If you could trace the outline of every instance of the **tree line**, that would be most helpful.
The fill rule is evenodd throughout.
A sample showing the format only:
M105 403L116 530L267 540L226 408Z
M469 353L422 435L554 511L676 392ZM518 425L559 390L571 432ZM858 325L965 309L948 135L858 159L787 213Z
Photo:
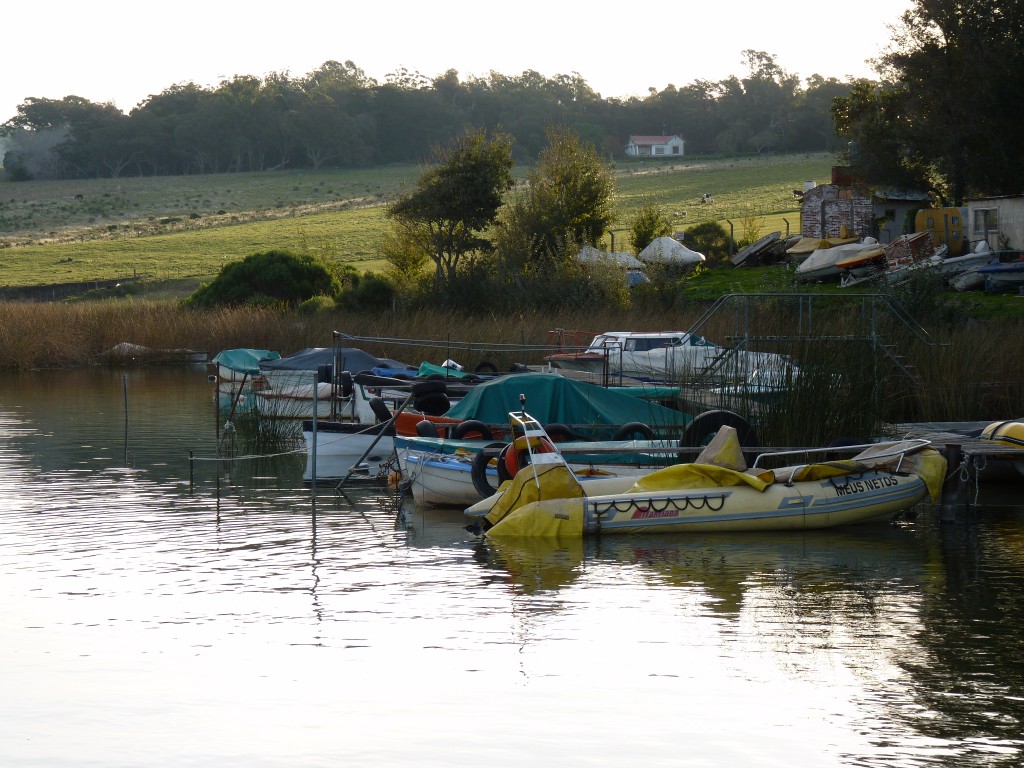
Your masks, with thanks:
M621 155L629 135L683 135L688 155L832 150L870 186L889 185L931 192L940 203L959 205L968 197L1022 193L1024 185L1024 13L1024 0L915 0L894 26L887 50L875 61L878 80L841 81L816 75L803 79L780 68L774 55L750 49L742 53L746 75L650 90L644 98L603 98L578 74L545 77L531 70L512 77L495 72L462 80L454 69L432 78L402 69L378 83L350 61L329 61L301 78L278 72L264 77L237 76L207 89L191 83L173 85L125 114L111 104L97 104L76 96L54 99L29 97L0 129L6 174L14 180L192 174L366 166L398 162L419 162L467 130L481 129L510 135L514 160L529 164L541 154L551 125L565 126L607 158Z
M714 153L729 154L837 150L838 142L830 111L835 97L849 94L854 84L816 75L805 80L780 68L772 54L750 50L742 53L747 75L651 90L644 98L602 98L579 74L545 77L532 70L513 77L497 73L461 80L454 69L432 79L403 69L379 83L351 62L329 61L301 78L278 72L264 77L237 76L205 89L193 83L176 84L150 97L126 114L110 103L94 103L73 94L60 99L28 97L0 130L7 146L4 163L8 176L16 180L195 174L295 169L342 168L424 160L436 148L471 128L500 131L512 137L514 158L526 162L535 159L546 143L545 131L554 124L567 126L606 157L620 156L630 135L682 135L688 154Z
M848 140L846 159L868 183L907 187L930 192L941 203L961 206L967 197L1024 194L1024 101L1020 96L1024 89L1024 0L917 0L901 18L887 50L878 61L879 82L858 81L850 93L836 100L834 111L836 129Z

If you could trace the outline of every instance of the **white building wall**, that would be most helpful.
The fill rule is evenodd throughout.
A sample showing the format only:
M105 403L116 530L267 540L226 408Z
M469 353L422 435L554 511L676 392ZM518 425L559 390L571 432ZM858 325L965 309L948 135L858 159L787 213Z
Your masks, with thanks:
M972 246L984 239L994 251L1006 248L1018 250L1024 249L1024 196L1011 197L989 198L967 201L967 235Z

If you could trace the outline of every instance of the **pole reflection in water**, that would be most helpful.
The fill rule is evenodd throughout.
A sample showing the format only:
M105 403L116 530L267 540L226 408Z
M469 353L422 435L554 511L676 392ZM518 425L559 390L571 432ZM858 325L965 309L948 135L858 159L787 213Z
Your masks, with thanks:
M188 455L217 457L218 428L209 421L211 388L204 371L128 370L9 376L0 392L0 575L5 608L0 623L0 749L5 767L88 765L307 766L373 761L387 765L519 765L524 761L595 765L824 766L1009 766L1021 763L1024 675L1020 654L1024 609L1024 511L1016 488L999 504L982 497L970 516L940 525L936 510L924 509L914 522L803 534L656 536L495 544L469 534L459 510L400 506L389 488L321 489L315 498L301 483L304 455L252 461L197 462L190 494Z

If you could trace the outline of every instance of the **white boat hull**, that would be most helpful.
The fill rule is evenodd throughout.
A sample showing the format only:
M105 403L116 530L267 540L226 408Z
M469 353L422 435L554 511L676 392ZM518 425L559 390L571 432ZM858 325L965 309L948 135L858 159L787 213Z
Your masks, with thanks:
M468 506L483 497L475 487L472 478L472 458L459 455L441 455L429 456L402 451L399 460L402 477L411 493L416 504L423 505ZM489 467L486 471L488 480L492 487L497 487L499 483L497 470Z
M273 418L312 419L315 401L318 419L326 419L332 415L332 398L334 394L334 387L329 383L320 383L316 386L315 397L313 384L295 384L278 388L261 389L254 392L255 406L262 415Z
M316 433L315 468L313 432L309 429L302 430L307 456L307 461L302 480L307 483L313 482L315 469L316 482L338 481L348 475L351 468L361 459L370 469L389 460L394 451L394 439L392 435L380 433L384 425L367 426L354 423L342 425L325 424L323 429L318 429Z
M421 452L409 447L411 441L407 438L399 438L397 452L399 467L403 481L417 504L458 506L465 507L475 504L485 497L477 488L473 478L473 461L477 452L462 451L457 453ZM589 487L596 480L616 478L630 478L627 487L638 476L652 470L650 464L666 461L663 456L638 454L649 464L620 464L570 463L579 479ZM500 484L497 468L490 466L486 468L486 481L491 489L497 489ZM642 450L643 441L623 442L621 450Z

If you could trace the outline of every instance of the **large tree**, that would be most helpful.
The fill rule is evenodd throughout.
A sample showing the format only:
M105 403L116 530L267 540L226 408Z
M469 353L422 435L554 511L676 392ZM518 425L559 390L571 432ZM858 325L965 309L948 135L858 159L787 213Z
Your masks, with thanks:
M596 246L613 222L612 197L614 193L614 180L609 165L600 157L592 144L582 142L575 132L560 127L547 130L548 143L529 178L529 205L533 210L537 228L534 234L534 256L556 256L584 245Z
M436 150L435 163L421 174L414 190L401 196L387 208L387 215L399 224L426 233L439 284L456 277L460 262L474 253L491 251L493 246L482 234L495 220L505 192L512 187L511 137L503 134L489 135L484 129L463 133L446 147Z
M885 166L870 167L869 179L883 182L923 172L930 177L936 192L958 206L971 194L1019 193L1024 186L1024 134L1020 130L1024 109L1019 96L1024 86L1024 0L916 0L894 30L894 38L878 65L884 83L866 100L862 91L837 104L837 127L856 143L862 158L879 158L896 150L899 165L890 167L891 178L885 178Z

